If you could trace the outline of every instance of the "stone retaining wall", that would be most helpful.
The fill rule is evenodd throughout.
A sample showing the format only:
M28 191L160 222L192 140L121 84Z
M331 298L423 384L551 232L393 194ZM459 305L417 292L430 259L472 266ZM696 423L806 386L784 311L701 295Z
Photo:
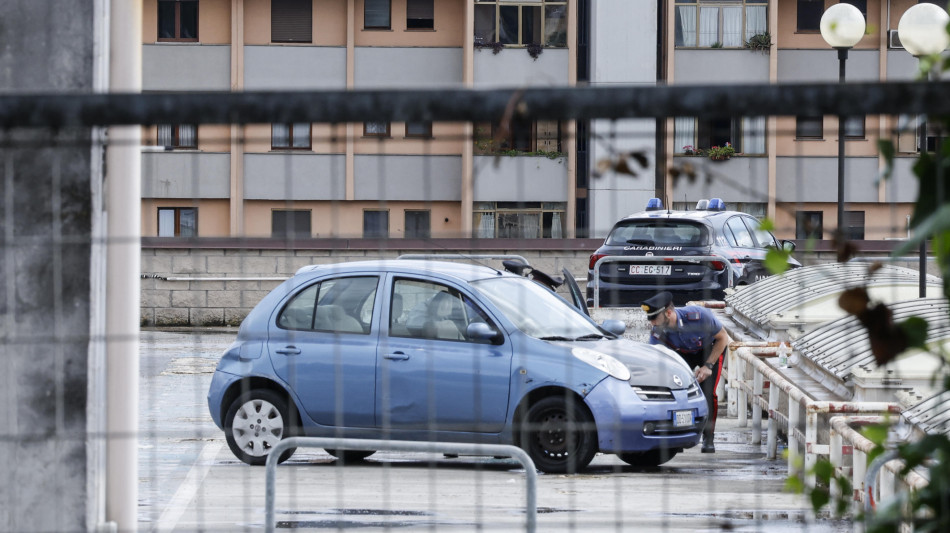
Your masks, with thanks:
M141 325L150 327L199 326L238 326L251 309L271 290L305 265L376 259L394 258L404 254L446 254L495 255L510 254L522 256L533 266L546 272L559 274L565 266L576 278L586 278L589 255L602 241L593 239L521 240L504 241L505 246L498 246L499 240L464 240L426 241L425 246L409 241L374 241L348 240L321 242L309 247L299 244L293 247L264 240L260 242L192 242L193 246L183 246L180 241L144 239L142 254L141 307ZM803 264L834 261L834 253L829 251L795 254ZM885 256L886 250L866 246L862 253L867 256ZM500 266L500 260L485 259L495 266ZM909 262L903 265L917 269L916 263ZM929 264L931 273L936 274L935 265Z

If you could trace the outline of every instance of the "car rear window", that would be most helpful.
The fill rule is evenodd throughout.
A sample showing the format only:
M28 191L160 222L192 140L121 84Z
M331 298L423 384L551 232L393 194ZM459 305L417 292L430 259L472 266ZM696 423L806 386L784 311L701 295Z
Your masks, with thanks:
M694 222L663 219L661 220L650 219L626 221L617 225L608 236L606 244L620 246L636 245L651 246L657 245L694 246L703 246L709 244L708 231L705 225Z

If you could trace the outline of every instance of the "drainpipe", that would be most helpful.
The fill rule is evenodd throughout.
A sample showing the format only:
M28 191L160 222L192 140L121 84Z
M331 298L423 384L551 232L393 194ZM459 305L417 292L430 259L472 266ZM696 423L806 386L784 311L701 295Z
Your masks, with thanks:
M106 217L107 221L106 268L108 283L106 290L106 385L107 408L106 520L115 524L119 532L137 531L138 483L137 451L139 358L141 179L140 162L141 126L114 127L108 129L108 146L106 152ZM123 0L110 0L110 92L141 93L142 2Z

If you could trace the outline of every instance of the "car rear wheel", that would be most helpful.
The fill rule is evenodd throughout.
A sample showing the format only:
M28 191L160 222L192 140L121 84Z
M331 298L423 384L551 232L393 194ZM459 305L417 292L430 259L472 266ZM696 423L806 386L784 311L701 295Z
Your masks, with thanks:
M238 459L250 465L263 465L274 446L282 439L291 435L296 417L292 415L288 402L280 395L268 389L256 389L243 394L232 403L225 418L225 433L227 442L231 450ZM294 453L295 447L281 453L279 462L285 461Z
M365 450L343 450L328 448L326 448L325 451L338 459L344 464L361 462L364 459L375 453L375 451Z
M528 409L521 428L521 446L533 460L537 468L546 473L574 473L583 469L590 463L597 451L597 438L592 417L579 401L557 396L550 396L539 401Z
M644 452L635 452L618 454L620 459L632 466L644 468L649 467L655 467L664 464L673 458L681 450L675 449L656 449Z

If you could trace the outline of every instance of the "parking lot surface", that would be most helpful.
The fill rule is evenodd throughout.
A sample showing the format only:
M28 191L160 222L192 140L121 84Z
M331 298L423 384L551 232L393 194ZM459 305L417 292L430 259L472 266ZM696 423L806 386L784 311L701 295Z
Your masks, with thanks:
M762 446L750 444L749 428L740 428L737 421L720 415L715 454L701 454L697 448L687 450L662 467L638 471L612 455L598 455L584 473L576 475L538 474L538 531L851 531L851 523L811 517L803 497L785 492L786 465L784 460L768 461ZM265 468L248 466L235 459L207 412L206 392L216 360L237 333L144 331L141 344L140 531L262 531L265 515ZM321 449L302 449L277 469L276 514L278 529L310 530L495 531L524 530L525 477L518 463L509 459L469 456L451 458L438 454L378 452L362 463L343 465Z

